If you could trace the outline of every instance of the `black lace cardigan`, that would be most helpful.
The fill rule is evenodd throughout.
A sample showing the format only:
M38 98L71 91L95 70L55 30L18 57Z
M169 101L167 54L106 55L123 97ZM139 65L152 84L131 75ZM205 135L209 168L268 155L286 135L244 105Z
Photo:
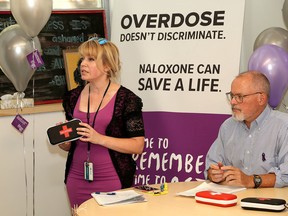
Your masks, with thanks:
M142 111L143 104L141 99L131 91L125 87L121 86L117 93L112 119L106 129L106 135L119 138L128 138L132 137L145 136L144 125ZM112 160L113 164L121 182L122 188L132 187L134 176L136 168L136 164L133 159L131 154L126 154L122 153L109 149L110 156ZM73 112L77 102L79 96L83 88L81 86L67 92L63 98L63 106L65 114L67 120L71 120L73 117ZM70 150L69 151L66 163L65 176L64 182L66 183L74 152L76 146L75 141L72 141Z

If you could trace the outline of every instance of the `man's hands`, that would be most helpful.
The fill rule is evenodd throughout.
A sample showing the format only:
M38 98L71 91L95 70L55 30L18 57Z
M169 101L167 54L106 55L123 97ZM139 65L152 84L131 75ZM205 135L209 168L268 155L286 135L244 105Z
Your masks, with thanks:
M217 163L219 164L211 164L209 169L208 170L208 179L213 182L218 183L223 182L225 180L224 176L224 172L221 168L223 167L223 164L220 162Z
M220 162L217 164L211 164L209 169L208 172L208 176L209 180L216 183L220 183L224 185L239 186L243 186L247 188L253 188L254 186L253 176L249 176L244 173L239 169L232 166L225 166Z

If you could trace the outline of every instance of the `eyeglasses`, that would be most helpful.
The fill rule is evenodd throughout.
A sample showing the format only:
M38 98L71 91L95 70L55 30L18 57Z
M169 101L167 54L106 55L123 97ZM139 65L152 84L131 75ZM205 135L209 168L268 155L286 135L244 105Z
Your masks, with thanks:
M90 38L88 41L96 41L101 45L105 44L109 41L107 39L103 38L95 37Z
M237 103L243 103L243 99L246 97L258 94L262 94L264 92L257 92L249 94L244 95L236 94L235 95L230 92L229 92L225 94L227 95L226 96L229 102L232 102L230 101L234 98L235 99Z

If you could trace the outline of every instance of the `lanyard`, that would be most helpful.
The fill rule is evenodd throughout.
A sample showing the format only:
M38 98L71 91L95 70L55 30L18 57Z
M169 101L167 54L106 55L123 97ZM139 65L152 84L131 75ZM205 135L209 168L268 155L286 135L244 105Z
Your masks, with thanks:
M109 88L111 82L109 79L109 82L103 95L99 105L94 116L94 118L91 126L92 126L93 129L94 127L96 118L98 114L98 112L102 104L104 98ZM89 90L88 99L87 116L87 123L90 124L90 83L89 86ZM87 151L88 157L87 161L89 161L90 157L90 147L91 143L89 142L88 142L88 147Z

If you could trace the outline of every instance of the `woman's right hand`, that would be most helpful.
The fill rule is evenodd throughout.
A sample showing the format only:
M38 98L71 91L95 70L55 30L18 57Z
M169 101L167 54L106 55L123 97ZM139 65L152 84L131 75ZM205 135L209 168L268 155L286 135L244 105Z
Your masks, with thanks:
M60 148L65 151L69 151L71 146L71 142L65 142L63 143L62 143L58 145L59 147Z
M71 146L71 142L65 142L60 144L59 143L58 147L65 151L69 151ZM59 125L63 123L64 122L59 122L55 125ZM67 120L66 121L67 123Z

